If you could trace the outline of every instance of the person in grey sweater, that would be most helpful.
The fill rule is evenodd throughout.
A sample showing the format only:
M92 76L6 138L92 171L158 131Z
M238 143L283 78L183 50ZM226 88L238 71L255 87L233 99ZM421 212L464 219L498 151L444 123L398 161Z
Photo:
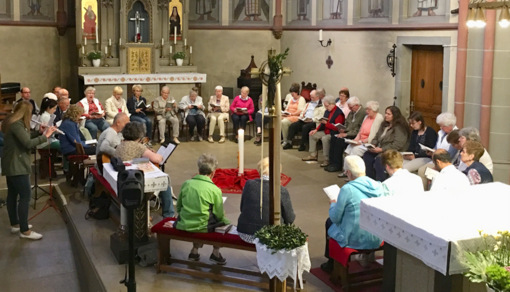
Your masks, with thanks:
M269 160L267 156L259 162L258 165L261 172L261 178L259 179L248 180L245 185L242 193L240 209L242 210L238 220L237 230L241 239L249 243L253 243L254 238L254 233L264 226L269 224ZM295 215L292 206L289 193L285 187L281 186L281 211L283 223L288 224L292 224L295 219ZM263 191L262 219L260 213L260 192L261 182L263 182Z

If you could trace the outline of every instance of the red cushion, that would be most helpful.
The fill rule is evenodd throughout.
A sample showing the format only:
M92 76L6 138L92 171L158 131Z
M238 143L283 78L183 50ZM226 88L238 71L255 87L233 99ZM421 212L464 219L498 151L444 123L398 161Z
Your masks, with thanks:
M216 242L220 242L249 247L254 247L254 245L244 241L237 235L226 233L228 234L223 234L214 232L208 233L196 233L179 230L175 228L171 227L163 226L168 221L174 221L178 218L164 218L164 219L152 227L151 230L154 233L160 234L160 233L164 234L180 236L185 237L192 239L198 239L210 242L212 245Z
M358 253L358 250L346 247L341 247L335 239L331 238L329 240L329 257L335 260L345 267L346 267L349 261L349 259L350 255L354 253ZM380 246L381 248L384 244L384 243L383 241Z
M99 174L98 170L94 167L90 167L89 169L92 174L93 174L94 178L98 180L107 190L112 196L117 196L117 195L108 182L103 176Z

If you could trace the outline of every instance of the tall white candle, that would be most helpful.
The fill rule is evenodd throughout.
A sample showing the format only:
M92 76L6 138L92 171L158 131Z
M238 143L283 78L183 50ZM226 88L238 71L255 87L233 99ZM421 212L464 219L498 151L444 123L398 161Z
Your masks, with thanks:
M84 44L86 47L87 43L87 39L88 38L84 37Z
M164 46L164 38L162 38L161 41L161 46Z
M97 24L95 28L96 34L96 43L99 43L99 37Z
M238 132L238 141L239 149L238 147L239 171L238 170L239 175L240 175L244 173L244 129L239 129Z
M122 40L123 39L119 38L119 46L123 45L122 44Z
M177 38L177 27L174 27L174 44L176 44Z
M171 44L169 47L169 51L171 55L173 50L172 46Z
M190 46L190 54L192 54L192 46Z
M84 47L83 45L81 48L82 50L82 54L85 54Z
M109 47L105 46L105 54L108 54L108 48Z
M319 34L319 41L322 41L323 39L323 31L324 30L320 29Z
M184 42L184 46L188 45L187 44L187 39L185 37Z
M111 46L111 37L109 40L109 46Z

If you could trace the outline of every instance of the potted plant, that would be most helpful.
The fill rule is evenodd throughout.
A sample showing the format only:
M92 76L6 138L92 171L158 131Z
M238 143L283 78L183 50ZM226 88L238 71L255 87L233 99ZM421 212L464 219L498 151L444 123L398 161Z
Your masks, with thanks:
M260 272L268 274L270 278L277 277L282 282L290 276L294 281L294 285L300 279L300 286L303 287L302 278L303 271L309 271L311 267L308 251L307 236L301 229L294 225L268 225L263 227L254 234L255 238L255 243L257 251L257 261Z
M184 52L177 52L175 53L174 53L172 58L177 62L175 63L179 66L182 66L184 60L186 56L186 53Z
M92 51L88 53L87 58L92 61L93 66L95 67L99 67L102 55L101 51Z
M472 252L465 252L464 257L464 264L469 270L464 274L471 282L478 283L486 283L488 291L495 291L497 292L510 291L510 231L498 231L496 235L489 235L480 231L478 231L483 241L483 247L479 250Z

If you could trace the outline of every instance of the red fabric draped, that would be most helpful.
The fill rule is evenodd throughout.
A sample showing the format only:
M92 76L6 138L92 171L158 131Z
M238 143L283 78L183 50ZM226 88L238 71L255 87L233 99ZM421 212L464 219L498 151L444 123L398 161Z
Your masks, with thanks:
M212 180L215 184L217 186L221 189L223 193L234 193L238 194L242 193L242 191L247 180L259 178L260 176L256 169L245 169L243 175L238 175L238 168L232 169L217 169L214 176ZM290 182L291 178L282 173L281 176L281 185L286 186Z

